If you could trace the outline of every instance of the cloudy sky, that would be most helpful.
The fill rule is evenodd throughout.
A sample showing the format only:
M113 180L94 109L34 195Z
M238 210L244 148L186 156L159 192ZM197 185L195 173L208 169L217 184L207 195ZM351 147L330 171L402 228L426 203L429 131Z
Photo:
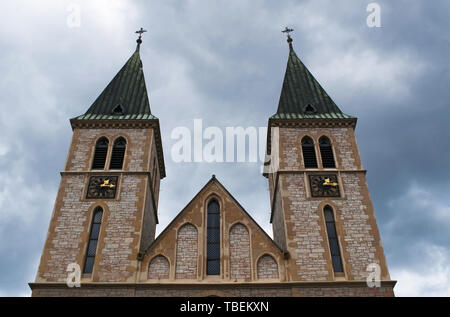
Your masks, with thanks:
M68 119L83 114L136 48L134 31L142 26L147 30L141 52L152 111L161 121L167 176L161 184L159 233L209 179L214 173L270 235L269 199L266 179L260 173L258 163L173 163L170 154L172 145L171 130L180 126L193 128L193 119L202 118L204 126L265 127L269 116L276 111L288 54L285 37L280 31L287 25L294 29L294 47L298 55L344 112L359 117L356 132L360 150L392 279L399 280L394 292L400 296L450 296L450 106L450 36L450 1L377 1L381 9L381 28L369 28L366 22L368 1L356 0L264 1L229 0L225 1L125 1L111 0L79 1L14 1L0 3L0 148L0 296L30 296L28 285L35 277L72 132Z

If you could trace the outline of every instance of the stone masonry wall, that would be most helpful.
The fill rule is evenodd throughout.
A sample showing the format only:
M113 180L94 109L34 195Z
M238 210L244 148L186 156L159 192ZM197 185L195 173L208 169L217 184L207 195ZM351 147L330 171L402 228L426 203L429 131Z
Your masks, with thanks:
M153 134L152 129L75 129L65 168L62 174L61 181L38 273L35 282L48 282L64 281L67 276L66 268L69 263L78 263L83 271L85 255L93 209L97 206L102 207L104 211L93 272L90 276L92 281L111 282L117 282L133 280L137 265L137 255L140 242L145 198L148 194L145 190L149 175L134 172L148 171L150 151ZM118 176L116 199L86 199L86 190L90 176L95 174L108 175L112 143L119 136L125 137L127 144L123 170L114 174ZM96 141L100 136L107 136L110 145L104 171L94 171L90 169ZM154 237L155 221L147 218L147 229L148 233L144 240L150 240Z
M323 226L321 225L318 208L320 201L306 199L306 194L303 174L282 174L280 177L280 185L282 185L287 230L288 232L288 246L292 257L295 262L295 269L292 273L297 275L299 280L308 281L321 281L326 280L329 274L327 266L327 260L328 256L325 252L325 241L323 235Z
M289 128L280 129L280 166L282 172L279 177L278 187L281 192L282 206L286 223L286 231L288 249L292 257L289 270L293 280L310 281L334 280L327 235L324 225L323 214L324 205L330 205L335 212L336 225L344 264L345 276L348 280L365 280L367 274L366 267L371 263L378 263L382 269L382 278L389 280L389 276L380 239L372 205L360 159L355 137L351 128L311 128L307 129ZM338 181L341 185L341 198L316 198L310 197L309 191L308 174L317 173L332 173L338 175ZM304 169L300 143L303 135L309 135L315 141L318 164L318 169ZM322 169L318 140L323 134L331 140L337 164L337 169ZM273 219L274 237L278 237L283 234L281 214L279 206L275 204ZM278 199L277 191L274 199Z
M150 153L150 144L152 144L153 133L153 129L75 129L71 146L66 164L65 170L77 172L90 170L96 140L103 136L107 137L109 141L109 145L108 158L114 141L118 136L123 136L127 141L126 151L123 170L130 171L148 171L149 167ZM106 168L109 168L108 159L107 161Z
M287 250L285 224L284 213L282 209L282 200L281 193L278 187L275 194L275 199L274 206L272 222L273 234L274 240L283 250Z
M198 236L197 229L191 224L185 224L179 229L177 237L176 256L176 279L197 279L198 242Z
M35 288L32 293L33 297L48 296L56 296L60 297L69 296L116 296L157 297L174 297L219 296L230 297L234 296L243 297L276 297L280 296L289 297L293 296L310 297L327 296L325 297L348 296L353 297L357 296L372 297L377 297L394 296L392 287L385 286L375 289L370 289L367 287L351 287L347 286L325 287L302 287L276 284L276 285L264 287L253 284L250 286L234 285L230 286L212 285L195 286L189 285L157 285L147 284L139 287L127 286L129 287L90 287L82 285L80 288L70 288L66 287L56 288Z
M275 260L272 256L268 255L264 255L258 260L257 267L258 279L278 279L279 275L278 270L278 266Z
M302 157L301 140L303 136L307 135L313 138L315 145L316 156L320 161L320 153L318 145L319 138L323 135L327 136L331 140L335 153L338 168L349 170L361 169L362 168L356 143L353 133L352 128L280 128L280 168L283 170L291 170L296 171L304 168L304 163Z
M251 279L251 270L250 247L250 239L248 229L242 224L238 223L233 226L230 230L229 238L230 262L230 279Z
M154 258L153 259L150 263L148 271L148 278L151 279L168 279L169 277L170 268L168 260L163 256L159 255Z

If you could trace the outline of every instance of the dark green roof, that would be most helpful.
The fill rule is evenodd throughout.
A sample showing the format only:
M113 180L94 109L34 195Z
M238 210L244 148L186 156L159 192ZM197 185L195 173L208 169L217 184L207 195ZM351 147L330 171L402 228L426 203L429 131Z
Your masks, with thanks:
M278 107L277 113L270 118L276 119L308 119L312 118L329 119L354 118L342 112L302 62L297 56L292 46L291 39L289 39L289 57ZM307 106L312 106L313 111L307 111L312 109Z
M149 102L143 73L142 62L140 58L139 46L126 63L104 90L87 111L86 113L73 119L82 120L103 120L107 119L118 120L135 120L158 119L151 114ZM114 110L119 104L123 111L120 113L114 112Z

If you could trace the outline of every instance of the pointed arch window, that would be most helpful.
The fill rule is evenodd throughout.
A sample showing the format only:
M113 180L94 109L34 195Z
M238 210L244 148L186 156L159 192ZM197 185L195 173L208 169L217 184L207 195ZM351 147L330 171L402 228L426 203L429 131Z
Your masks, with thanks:
M215 200L211 200L208 205L207 210L207 275L220 275L220 208L219 203Z
M323 168L335 168L336 166L332 147L331 143L328 137L324 136L322 136L319 140L319 145L322 161Z
M97 207L94 212L90 232L88 244L83 272L88 274L92 273L96 254L97 250L98 239L100 231L101 224L103 212L103 210L101 207Z
M105 137L101 137L97 142L95 148L94 156L93 160L92 169L104 169L107 155L109 142L107 138Z
M310 137L306 136L301 140L302 146L302 150L305 168L318 168L317 161L314 145L314 142Z
M326 225L327 232L329 243L331 255L333 268L335 273L343 272L343 268L341 256L336 229L333 209L329 206L325 206L324 210L324 214Z
M110 169L122 169L126 147L126 140L122 137L118 137L114 142L114 144L111 156Z

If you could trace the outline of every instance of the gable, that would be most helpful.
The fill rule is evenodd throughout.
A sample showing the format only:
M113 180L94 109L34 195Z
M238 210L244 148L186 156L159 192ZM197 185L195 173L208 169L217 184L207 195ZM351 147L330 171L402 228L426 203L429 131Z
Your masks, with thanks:
M164 269L169 271L169 278L159 279L167 281L185 279L198 281L212 279L219 281L258 281L258 274L262 269L258 265L269 264L273 267L269 270L278 273L267 276L263 274L265 278L281 278L281 265L283 258L283 252L277 245L253 219L214 176L174 219L150 246L143 257L141 269L141 281L145 281L154 276L158 276L156 271L161 269L156 263L167 263ZM207 275L207 206L211 200L216 200L220 207L220 275ZM162 255L168 262L160 260ZM273 261L267 259L269 256Z

